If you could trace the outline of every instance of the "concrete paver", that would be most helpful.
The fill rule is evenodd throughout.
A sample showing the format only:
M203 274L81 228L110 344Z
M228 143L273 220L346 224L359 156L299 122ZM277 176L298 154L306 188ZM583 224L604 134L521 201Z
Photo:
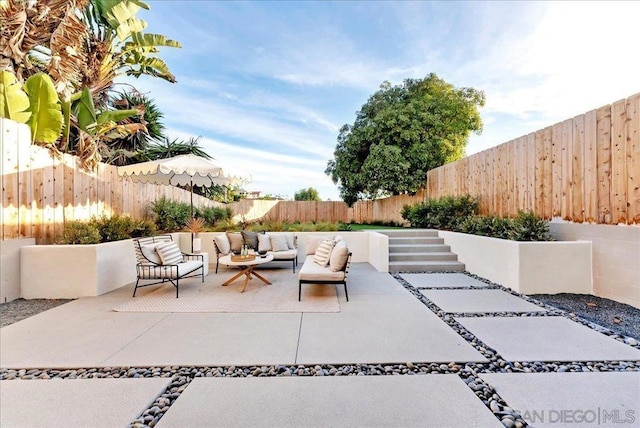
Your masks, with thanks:
M483 282L462 273L445 273L417 274L405 273L400 275L414 287L441 287L456 288L473 286L474 287L488 287L489 285Z
M93 297L79 299L60 306L0 329L0 366L4 368L45 368L94 367L100 365L115 352L146 332L153 326L169 315L160 313L118 313L110 311L113 304L122 300L117 298Z
M414 297L408 294L404 296L359 296L342 305L339 314L303 313L300 335L297 364L335 363L431 361L443 362L460 361L486 361L484 357Z
M476 290L420 290L420 292L442 309L447 312L454 313L472 313L495 312L546 312L546 310L532 303L501 290L493 289L483 290L480 289Z
M481 374L480 377L492 385L500 396L508 402L510 406L520 411L526 422L536 427L581 426L579 427L611 426L640 427L640 372L626 372L594 373L525 373L503 374Z
M355 427L502 427L500 423L457 375L430 375L425 376L375 376L268 378L198 378L193 381L160 421L159 427L211 426L258 427L303 427L326 426Z
M164 390L172 380L164 378L108 379L46 380L25 380L3 381L0 388L0 424L1 428L72 427L125 427L147 408Z
M457 321L489 346L493 348L506 359L512 361L565 361L640 360L640 350L633 348L566 318L565 317L490 317L456 318Z
M210 365L293 364L295 359L301 314L297 313L175 313L170 315L103 361L99 366L116 366L125 365L142 366L165 365Z

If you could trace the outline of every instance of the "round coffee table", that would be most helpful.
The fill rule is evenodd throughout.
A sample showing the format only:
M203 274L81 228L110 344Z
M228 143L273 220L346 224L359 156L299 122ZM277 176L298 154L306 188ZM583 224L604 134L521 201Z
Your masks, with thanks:
M267 285L272 284L267 279L254 271L256 266L272 261L274 257L272 254L268 254L263 257L256 256L255 260L233 261L231 259L231 255L224 256L219 259L219 263L229 266L237 267L241 269L241 271L223 283L222 286L227 286L237 278L244 274L246 277L240 293L243 293L249 280L254 276L259 279Z

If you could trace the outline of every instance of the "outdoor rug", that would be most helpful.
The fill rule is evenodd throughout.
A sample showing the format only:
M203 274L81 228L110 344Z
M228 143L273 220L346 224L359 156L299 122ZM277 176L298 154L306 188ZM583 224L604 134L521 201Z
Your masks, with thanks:
M273 284L267 285L256 278L249 281L244 293L240 293L244 279L243 275L228 286L222 287L222 283L238 271L226 270L216 274L211 272L202 284L199 279L193 278L181 281L178 299L175 295L175 288L170 283L139 289L136 297L112 308L116 312L152 312L183 313L196 312L244 313L331 312L341 312L334 285L304 284L302 288L302 299L298 302L298 282L297 275L286 269L262 269L258 272Z

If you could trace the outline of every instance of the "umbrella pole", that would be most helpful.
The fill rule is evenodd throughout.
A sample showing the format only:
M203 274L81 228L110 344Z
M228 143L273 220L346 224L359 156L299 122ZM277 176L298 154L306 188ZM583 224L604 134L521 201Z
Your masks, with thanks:
M194 218L193 213L193 181L191 178L190 189L190 193L191 191L190 198L190 216L192 220ZM191 233L191 251L193 254L193 243L194 235L195 234Z

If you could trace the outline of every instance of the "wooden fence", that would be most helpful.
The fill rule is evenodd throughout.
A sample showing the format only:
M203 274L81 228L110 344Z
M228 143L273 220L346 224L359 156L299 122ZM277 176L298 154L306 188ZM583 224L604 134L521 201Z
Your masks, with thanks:
M2 210L0 214L0 239L35 238L38 244L52 243L63 230L65 221L76 220L88 220L94 216L129 215L133 218L140 219L149 216L149 204L162 197L181 202L189 203L190 193L178 187L136 183L118 176L116 167L100 163L95 171L84 171L77 167L77 157L65 154L58 158L51 155L50 150L30 144L30 135L28 126L0 118L0 182ZM350 208L343 202L315 202L244 200L229 205L236 221L252 221L263 218L268 220L286 222L344 222L348 223L403 222L400 213L403 205L416 203L425 199L426 191L413 196L405 195L373 201L360 201ZM194 206L226 206L194 194Z
M177 187L135 183L117 176L117 167L101 164L92 173L77 168L77 157L65 154L58 158L51 155L48 149L30 144L30 132L28 126L0 118L0 152L2 156L0 164L0 181L2 209L0 216L0 236L2 240L21 238L35 238L37 243L51 243L63 229L65 220L87 220L94 216L130 215L138 219L148 215L149 204L163 196L176 201L189 202L191 193ZM194 206L216 206L223 205L194 194Z
M429 198L468 194L480 198L480 213L513 216L520 210L532 210L546 219L557 217L574 222L592 222L606 224L640 224L640 93L630 97L575 117L428 172L427 193Z

